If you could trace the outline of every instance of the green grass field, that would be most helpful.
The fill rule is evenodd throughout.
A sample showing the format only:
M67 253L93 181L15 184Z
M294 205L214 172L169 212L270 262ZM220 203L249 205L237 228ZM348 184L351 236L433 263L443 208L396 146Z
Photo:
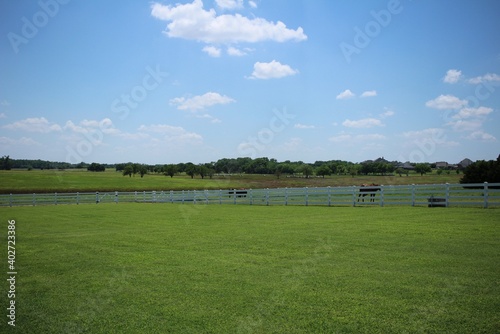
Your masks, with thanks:
M198 176L193 179L185 175L176 176L172 178L163 175L153 174L146 175L142 178L138 175L134 177L122 176L122 174L113 170L109 170L105 172L89 172L85 170L68 170L64 171L54 170L34 170L30 171L22 170L12 170L10 171L0 171L0 193L25 193L58 192L131 191L147 191L209 189L249 188L255 189L297 187L349 186L372 182L387 185L414 184L431 184L458 183L462 176L455 173L441 175L433 174L424 175L414 174L407 176L363 176L337 175L324 178L290 178L282 177L278 179L273 175L235 175L223 177L217 176L212 179L208 178L202 179Z
M355 208L150 204L119 204L0 208L1 223L0 238L7 241L7 220L16 220L16 332L23 333L498 333L500 329L500 210L496 209L375 207ZM7 327L7 283L4 278L2 286L2 330ZM3 246L0 257L5 278L7 270L7 250Z

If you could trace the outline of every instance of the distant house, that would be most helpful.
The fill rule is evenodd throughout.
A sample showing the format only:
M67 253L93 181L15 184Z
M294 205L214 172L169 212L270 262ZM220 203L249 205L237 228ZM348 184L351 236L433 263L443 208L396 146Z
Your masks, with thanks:
M460 162L458 164L459 168L465 169L467 167L473 163L474 162L467 158L464 159Z
M436 168L440 169L444 169L448 168L449 164L446 162L440 161L442 162L436 162Z
M406 170L413 170L415 169L414 165L413 167L409 161L406 162L401 164L400 164L396 167L401 168L402 168Z

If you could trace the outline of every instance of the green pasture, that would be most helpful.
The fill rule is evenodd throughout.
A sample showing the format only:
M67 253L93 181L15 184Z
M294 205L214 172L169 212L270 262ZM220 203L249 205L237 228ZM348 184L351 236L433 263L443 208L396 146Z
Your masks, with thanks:
M241 175L215 176L211 179L207 177L202 180L198 175L194 179L185 175L177 175L172 178L158 174L148 174L141 178L138 174L134 177L123 176L122 173L111 170L104 172L89 172L85 170L12 170L10 171L0 171L0 193L29 193L52 192L137 191L159 191L205 189L218 189L241 188L263 189L268 188L342 186L360 185L364 183L374 183L388 185L413 184L429 184L458 183L461 176L455 173L439 175L435 174L429 174L422 176L418 174L411 174L407 176L364 176L336 175L323 178L312 177L308 178L288 178L282 175L280 179L273 175Z
M500 329L500 209L396 207L335 207L157 204L120 203L30 207L0 208L1 225L0 238L7 241L8 219L16 220L16 332L23 333L498 333ZM6 332L7 283L4 278L2 286L2 319L0 332ZM0 254L4 276L8 272L5 247Z

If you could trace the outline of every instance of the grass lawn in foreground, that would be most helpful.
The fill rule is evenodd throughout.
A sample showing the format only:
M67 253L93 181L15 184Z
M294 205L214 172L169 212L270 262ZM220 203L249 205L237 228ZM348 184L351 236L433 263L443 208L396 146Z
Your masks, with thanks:
M7 219L16 220L16 330L21 333L401 333L494 333L500 331L500 226L500 209L451 208L369 207L362 208L152 204L114 204L0 208L1 223L0 238L7 241ZM6 329L7 295L2 293L3 319L0 327ZM7 272L7 251L1 251L2 271ZM8 291L5 279L1 289Z

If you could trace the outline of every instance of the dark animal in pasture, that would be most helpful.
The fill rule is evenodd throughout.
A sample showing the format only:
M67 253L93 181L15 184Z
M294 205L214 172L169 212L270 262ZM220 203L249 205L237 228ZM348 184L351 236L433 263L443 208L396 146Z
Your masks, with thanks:
M381 190L380 186L377 184L371 183L373 184L362 184L360 188L359 187L358 203L360 200L360 196L363 203L364 201L364 197L368 195L370 195L370 202L374 202L375 198L376 192Z
M238 190L236 189L232 189L228 191L229 197L233 197L235 196L240 198L241 197L246 197L247 195L247 190L242 189Z

